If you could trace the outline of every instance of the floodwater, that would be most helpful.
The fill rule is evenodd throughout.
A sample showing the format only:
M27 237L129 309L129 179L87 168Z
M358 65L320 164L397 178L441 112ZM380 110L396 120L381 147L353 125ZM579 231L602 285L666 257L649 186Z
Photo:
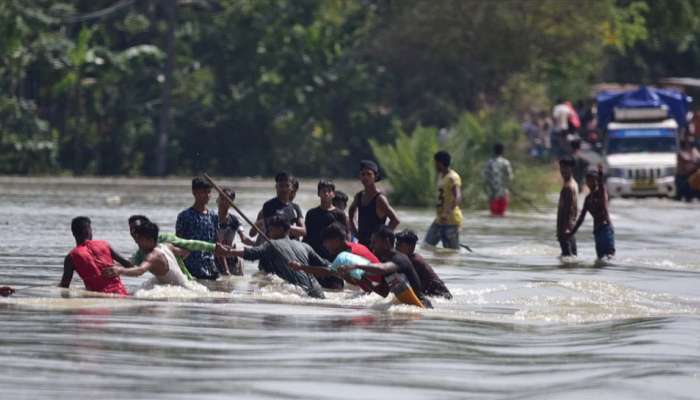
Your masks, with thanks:
M475 253L420 249L456 296L452 301L434 299L435 310L419 310L375 296L359 297L351 293L330 293L327 300L311 300L277 280L257 277L254 263L246 263L246 277L219 281L207 295L161 288L126 299L96 297L84 292L77 274L71 289L39 288L24 290L0 301L0 399L222 399L226 398L283 399L464 399L697 399L700 395L700 233L698 222L699 206L656 200L615 200L611 207L617 238L618 256L612 265L595 266L590 219L579 233L580 262L561 265L553 231L555 214L515 213L504 219L491 219L483 212L466 213L462 239ZM95 238L109 240L117 251L127 255L136 250L125 225L129 214L147 214L167 231L172 231L177 213L191 203L188 180L125 180L49 178L0 178L0 285L23 286L58 283L64 254L74 245L69 230L70 218L81 214L92 217ZM273 192L268 181L230 181L238 190L238 204L251 216ZM399 210L403 225L424 234L432 218L430 210ZM298 200L305 210L315 205L314 182L304 182ZM135 291L146 278L126 278L129 289ZM344 182L340 187L354 193L355 182Z

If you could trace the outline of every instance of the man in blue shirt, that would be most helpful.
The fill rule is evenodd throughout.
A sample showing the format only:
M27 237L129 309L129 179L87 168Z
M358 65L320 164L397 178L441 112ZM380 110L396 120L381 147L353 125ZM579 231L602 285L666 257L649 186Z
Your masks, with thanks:
M214 219L214 214L208 210L207 205L211 196L211 186L208 181L201 177L195 177L192 181L192 191L194 198L194 204L189 208L183 211L178 215L176 225L176 235L182 239L198 240L212 243L216 243L216 225ZM198 279L205 279L214 280L218 278L219 274L215 266L213 254L194 251L185 259L185 264L192 276Z

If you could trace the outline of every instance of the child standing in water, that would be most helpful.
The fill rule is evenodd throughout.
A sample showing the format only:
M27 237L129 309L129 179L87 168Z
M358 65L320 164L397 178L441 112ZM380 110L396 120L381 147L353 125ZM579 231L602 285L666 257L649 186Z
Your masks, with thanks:
M561 256L566 257L577 256L577 247L575 238L572 233L578 213L577 196L579 190L578 185L573 175L573 171L575 166L575 161L571 156L566 156L559 160L560 173L563 180L563 186L560 192L557 217L557 238L559 242L561 250Z
M584 203L583 208L574 228L568 236L572 238L585 219L586 212L590 212L594 220L594 234L597 256L599 260L608 259L615 255L614 233L608 210L608 195L603 180L603 167L599 163L597 172L589 171L586 176L586 184L589 188L590 192L586 198Z

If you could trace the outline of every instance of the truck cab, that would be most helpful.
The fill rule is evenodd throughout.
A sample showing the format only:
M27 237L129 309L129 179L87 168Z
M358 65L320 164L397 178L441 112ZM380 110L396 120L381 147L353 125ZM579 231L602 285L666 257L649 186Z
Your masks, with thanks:
M676 154L678 150L678 125L675 120L670 118L661 121L653 122L612 122L607 126L608 137L606 145L606 162L608 169L608 192L611 197L675 196L675 188Z

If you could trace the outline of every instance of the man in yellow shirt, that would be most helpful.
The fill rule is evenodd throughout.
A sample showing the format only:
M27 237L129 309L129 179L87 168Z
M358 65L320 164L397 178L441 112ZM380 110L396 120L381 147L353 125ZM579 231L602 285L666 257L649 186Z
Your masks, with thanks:
M461 178L455 171L449 168L451 161L451 157L449 153L445 151L439 151L434 156L435 167L438 173L438 183L437 187L438 191L437 216L428 231L425 238L425 242L430 245L435 246L440 240L444 248L459 249L459 232L462 222L462 214L459 206L461 202Z

